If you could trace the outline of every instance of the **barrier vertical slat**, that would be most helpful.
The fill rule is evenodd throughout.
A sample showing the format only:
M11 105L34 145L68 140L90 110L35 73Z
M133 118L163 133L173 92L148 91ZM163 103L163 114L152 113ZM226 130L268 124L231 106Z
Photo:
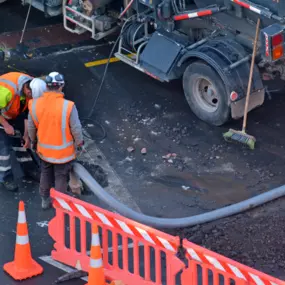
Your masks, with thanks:
M144 265L145 273L145 280L149 281L151 280L150 277L150 247L147 245L145 245L144 248L144 255L145 261L144 263L145 267Z
M87 253L86 246L86 221L80 218L80 228L81 232L80 233L81 247L81 251L79 251L83 254L86 254Z
M70 216L70 249L74 251L75 249L76 251L76 237L75 220L75 216L71 215Z
M219 274L215 271L213 271L213 285L219 285Z
M208 269L204 267L202 267L202 284L204 285L208 285L209 281L208 278L209 280L208 276L209 278L208 273Z
M108 246L109 248L108 243L108 230L105 228L103 228L102 231L102 239L103 255L103 260L105 267L106 265L110 266L109 261Z
M134 255L133 259L134 265L134 274L136 275L140 275L139 272L139 247L138 242L135 238L134 243L133 253Z
M122 248L123 264L123 269L128 271L129 273L129 267L128 269L129 263L129 254L128 243L128 239L125 235L122 239Z
M166 253L166 272L167 278L166 278L168 282L167 285L175 285L175 279L173 275L172 274L172 270L171 266L172 266L170 261L168 260L168 256Z
M156 249L155 254L155 280L156 284L161 284L161 278L162 280L161 271L161 254L160 250Z
M58 221L58 230L62 232L63 233L59 236L61 237L59 241L58 239L58 244L60 245L62 244L65 248L65 228L64 223L65 225L64 217L64 213L61 211L57 211L58 213L57 215L59 216Z
M118 235L116 231L112 233L114 234L113 235L112 239L113 243L112 245L113 253L113 266L117 268L118 266Z

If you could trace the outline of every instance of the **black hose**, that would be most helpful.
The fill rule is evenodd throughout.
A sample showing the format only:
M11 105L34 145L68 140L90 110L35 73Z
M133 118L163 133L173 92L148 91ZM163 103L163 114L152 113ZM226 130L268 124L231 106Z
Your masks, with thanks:
M105 129L103 125L97 121L93 119L89 118L81 118L81 123L85 121L89 121L95 125L99 126L99 128L100 128L102 132L102 136L98 138L97 136L96 139L100 141L101 141L106 138L106 136L107 134ZM93 139L94 138L90 135L86 135L88 134L85 132L83 132L83 136L89 139ZM84 127L84 124L83 125Z
M180 218L159 218L143 214L135 211L125 205L112 196L102 188L84 167L78 163L74 163L73 169L78 176L99 199L111 207L123 216L154 227L161 228L182 228L192 226L209 222L234 215L254 208L284 196L285 194L285 185L261 194L238 203L198 215Z

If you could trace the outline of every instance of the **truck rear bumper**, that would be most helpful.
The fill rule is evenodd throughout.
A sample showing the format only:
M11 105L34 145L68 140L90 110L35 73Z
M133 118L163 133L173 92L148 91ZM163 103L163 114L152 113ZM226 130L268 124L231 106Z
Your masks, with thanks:
M250 97L249 104L248 112L260 106L264 103L265 95L265 90L264 88L251 93ZM244 109L245 105L246 97L245 97L240 100L235 102L232 102L231 105L231 115L233 119L239 119L243 117L244 113Z

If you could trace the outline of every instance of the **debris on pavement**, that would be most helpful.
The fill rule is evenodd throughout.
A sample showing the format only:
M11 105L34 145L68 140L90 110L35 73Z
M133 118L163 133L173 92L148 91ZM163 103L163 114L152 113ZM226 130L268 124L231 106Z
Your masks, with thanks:
M186 191L190 189L190 187L188 186L182 185L182 187L181 185L182 189Z
M134 152L135 148L131 146L127 148L127 150L129 153Z
M157 104L154 105L155 109L160 110L161 109L161 105Z
M147 149L146 148L142 148L141 150L141 154L145 155L147 153Z

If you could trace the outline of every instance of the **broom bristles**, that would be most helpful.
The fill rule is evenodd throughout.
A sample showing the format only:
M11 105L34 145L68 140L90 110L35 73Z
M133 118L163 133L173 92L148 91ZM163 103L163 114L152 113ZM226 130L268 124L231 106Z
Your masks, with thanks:
M255 146L256 139L252 136L245 133L246 132L238 131L230 129L229 131L223 134L224 139L227 141L237 142L248 146L249 148L253 150Z

